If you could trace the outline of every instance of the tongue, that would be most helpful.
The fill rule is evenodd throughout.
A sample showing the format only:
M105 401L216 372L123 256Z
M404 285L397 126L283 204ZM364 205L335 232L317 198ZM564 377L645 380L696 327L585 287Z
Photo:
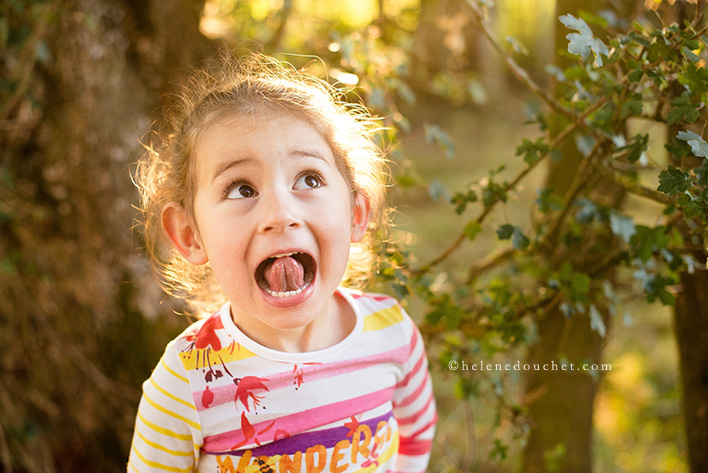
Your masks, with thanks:
M303 286L304 282L304 267L299 261L289 256L285 256L276 259L270 267L266 268L264 275L266 281L273 292L284 292L297 290Z

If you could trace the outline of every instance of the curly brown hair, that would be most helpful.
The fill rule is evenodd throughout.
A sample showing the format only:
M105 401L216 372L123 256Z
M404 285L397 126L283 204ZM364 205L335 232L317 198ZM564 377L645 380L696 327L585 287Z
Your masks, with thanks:
M191 214L196 190L195 167L195 145L201 132L214 122L228 116L247 116L286 113L302 117L324 137L332 149L339 169L353 192L361 192L369 199L371 214L367 233L362 241L353 244L344 281L351 285L361 285L368 280L374 265L374 235L380 238L387 228L388 210L385 204L385 193L388 174L384 154L377 144L374 135L380 128L364 106L344 102L342 92L323 81L308 75L270 57L255 53L238 58L232 53L222 54L218 59L192 74L180 93L174 95L166 110L163 131L155 132L136 168L134 179L141 196L138 223L142 228L147 254L166 292L188 301L195 316L209 313L226 300L208 265L198 266L189 263L172 245L161 227L161 212L169 202L178 202Z

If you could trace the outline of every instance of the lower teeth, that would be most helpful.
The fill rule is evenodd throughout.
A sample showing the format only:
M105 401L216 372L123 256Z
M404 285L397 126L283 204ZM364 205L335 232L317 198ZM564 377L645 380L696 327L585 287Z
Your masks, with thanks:
M291 297L300 293L301 293L306 286L305 286L293 291L279 292L275 292L270 289L265 289L266 292L270 295L274 297L280 298Z

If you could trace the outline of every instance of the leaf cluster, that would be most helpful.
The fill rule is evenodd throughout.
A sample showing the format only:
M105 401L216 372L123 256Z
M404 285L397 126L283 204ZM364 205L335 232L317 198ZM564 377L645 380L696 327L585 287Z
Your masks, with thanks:
M470 2L469 14L477 22L519 80L539 100L530 123L538 125L538 136L521 140L514 157L523 161L520 172L510 178L504 165L491 171L487 177L449 195L450 211L462 219L459 235L432 260L391 273L396 294L420 298L428 306L424 334L441 345L439 365L477 353L491 358L518 349L534 339L536 323L556 309L567 317L583 317L592 329L604 338L607 334L606 319L622 311L622 299L643 297L650 303L675 304L674 287L682 272L693 271L704 264L708 239L708 151L705 133L708 116L708 41L698 21L654 27L648 22L633 22L623 29L620 23L587 14L562 16L559 21L569 30L565 56L571 58L568 64L547 66L548 79L559 84L557 95L548 95L497 41L487 22L487 4ZM566 153L575 153L582 158L566 189L540 188L530 209L534 216L531 224L508 219L497 225L488 216L513 199L526 177L541 163L553 160L552 165L562 165ZM466 264L454 258L460 248L488 229L499 240L499 250L482 261ZM653 225L641 224L638 211L621 206L624 196L631 194L662 207ZM425 135L451 157L454 144L441 128L428 124ZM505 400L503 384L496 373L486 380L508 413L516 408ZM480 395L481 382L459 377L460 397ZM635 132L637 123L652 123L651 131ZM658 142L666 152L666 160L652 148Z

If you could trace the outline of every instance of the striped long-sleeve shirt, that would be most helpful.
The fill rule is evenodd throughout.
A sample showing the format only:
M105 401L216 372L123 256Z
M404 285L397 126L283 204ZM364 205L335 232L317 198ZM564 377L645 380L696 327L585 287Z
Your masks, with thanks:
M151 377L144 384L128 466L128 472L314 473L387 472L415 473L426 471L437 417L423 343L417 327L394 299L386 296L359 293L340 287L339 292L354 309L357 321L354 330L340 343L319 351L303 353L285 353L268 349L247 338L232 321L228 304L209 317L195 323L170 344Z

